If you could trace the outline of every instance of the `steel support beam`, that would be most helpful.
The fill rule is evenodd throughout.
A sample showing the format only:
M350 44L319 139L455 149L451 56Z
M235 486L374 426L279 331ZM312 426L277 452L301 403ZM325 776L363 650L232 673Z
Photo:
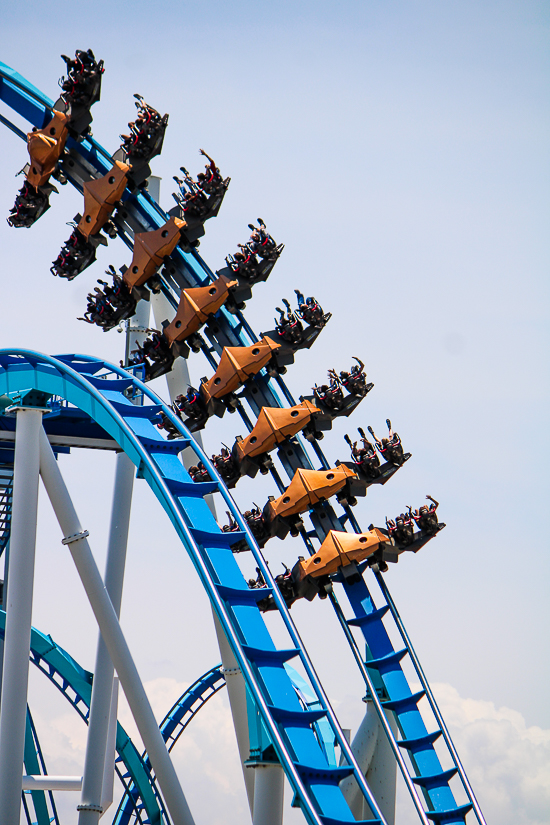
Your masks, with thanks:
M87 531L83 531L71 499L44 431L42 431L40 441L40 472L55 513L65 537L63 541L69 548L109 653L156 775L158 783L173 821L179 825L194 825L194 821L143 686L122 631L117 616L103 582L87 541Z
M25 775L22 779L22 790L39 791L80 791L82 787L82 777L42 775Z
M29 657L32 613L39 475L39 436L42 431L42 409L21 407L17 410L12 515L10 547L9 586L5 634L0 716L0 825L12 825L19 823L27 706Z
M284 772L282 766L276 762L272 764L260 764L249 770L254 773L254 798L253 825L282 825L283 819L284 784Z
M227 687L230 705L241 763L243 770L244 781L251 815L253 817L255 796L254 789L256 772L247 767L243 764L250 758L250 746L246 690L244 678L221 625L215 613L213 612L214 621Z
M371 791L388 824L394 825L395 817L396 777L397 765L386 734L380 722L372 702L368 701L365 715L352 742L352 751L365 777ZM360 820L372 818L372 811L354 779L350 778L342 782L340 787L355 817ZM395 736L397 736L397 726L392 713L386 713L387 722Z
M116 748L117 719L118 709L118 692L119 680L115 676L113 684L110 715L105 758L101 806L105 812L113 802L114 794L114 780L115 770Z
M389 825L395 825L397 764L387 736L378 720L380 730L374 754L366 774L366 780L379 807ZM396 740L398 735L397 723L392 712L388 711L385 716ZM367 716L377 717L377 713L372 703L368 701L367 708ZM367 801L363 798L363 817L368 818L371 814Z
M78 821L79 825L97 825L103 808L102 804L106 749L112 704L114 668L105 643L100 632L98 640L94 673L82 790ZM120 616L128 536L135 469L134 465L125 453L119 453L116 457L116 468L105 576L105 587L117 617Z

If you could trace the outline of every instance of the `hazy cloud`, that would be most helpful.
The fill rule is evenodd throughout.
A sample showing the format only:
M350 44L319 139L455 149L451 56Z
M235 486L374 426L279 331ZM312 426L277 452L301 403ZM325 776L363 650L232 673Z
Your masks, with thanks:
M510 708L495 706L494 702L462 697L452 685L437 683L433 688L442 713L487 821L501 825L547 825L550 819L550 731L536 726L528 727L522 714ZM196 813L198 823L223 821L228 825L240 825L247 820L247 804L226 692L221 690L192 721L172 751L174 762L192 810ZM85 750L85 727L77 717L65 712L34 715L50 770L54 773L80 774L82 770ZM145 686L155 714L159 722L189 685L170 678L160 678L146 682ZM416 825L417 819L407 795L400 791L398 799L398 822L402 825ZM121 694L119 716L120 722L138 745L139 737L125 699ZM77 801L77 795L58 794L61 811L72 812ZM300 822L300 812L290 809L290 792L286 789L285 822Z
M434 689L438 702L487 821L507 825L546 825L550 820L550 731L536 726L527 727L522 713L505 707L497 708L493 702L461 697L456 689L447 684L435 684Z

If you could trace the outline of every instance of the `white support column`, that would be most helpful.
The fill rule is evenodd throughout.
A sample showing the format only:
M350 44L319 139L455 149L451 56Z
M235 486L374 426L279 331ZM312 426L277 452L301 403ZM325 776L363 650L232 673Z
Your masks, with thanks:
M158 176L151 175L147 180L147 191L151 198L157 202L160 206L160 187L162 178Z
M351 744L353 753L363 774L367 773L374 755L379 735L379 724L376 712L372 712L372 703L368 703L364 717ZM358 819L362 818L363 801L364 797L357 783L353 777L349 777L340 783L341 790L352 812Z
M254 790L256 773L254 769L248 768L243 764L250 758L250 749L246 689L244 678L237 661L234 656L221 625L215 614L213 614L215 627L222 660L239 753L250 810L252 816L254 812L254 803L255 797Z
M114 667L100 632L98 640L94 673L82 790L78 821L79 825L97 825L103 809L102 804L106 746L112 702ZM127 546L135 468L125 453L119 453L116 458L116 467L105 577L105 586L116 614L120 616Z
M39 791L39 790L66 791L80 791L82 787L82 777L42 775L24 775L22 778L22 790Z
M13 825L20 820L21 795L27 704L29 658L32 612L39 474L39 436L41 429L43 409L21 408L17 410L12 517L10 547L9 587L5 633L3 673L0 712L0 825Z
M114 781L116 749L117 718L118 714L118 691L119 681L116 676L113 681L113 687L111 703L111 708L108 731L103 781L103 787L101 804L103 809L104 814L112 803L114 796Z
M352 751L365 777L375 799L385 817L388 825L394 825L397 765L394 755L372 702L368 701L365 715L352 743ZM354 778L349 778L340 783L340 787L347 802L355 817L359 819L372 819L372 813ZM395 736L397 735L397 729L393 714L387 713L387 720Z
M186 359L180 357L175 360L171 371L166 374L167 384L171 402L172 404L178 394L185 393L187 385L191 383ZM154 322L157 329L162 329L162 322L165 320L172 321L175 315L175 311L171 304L163 293L151 294L151 305L153 312Z
M283 819L284 784L284 771L279 763L258 765L249 770L254 773L254 800L253 825L282 825Z
M64 535L63 541L69 548L98 624L154 770L170 815L176 825L194 825L194 821L132 657L125 639L116 614L86 539L88 532L83 530L45 434L43 431L40 438L40 470L45 487ZM6 821L5 825L13 825L13 821Z
M388 825L394 825L395 821L397 766L395 757L387 736L378 721L380 729L377 743L373 757L366 775L367 782L377 803L385 818ZM387 712L386 717L395 738L397 738L397 726L393 713ZM372 816L366 800L363 800L363 816L368 819ZM374 706L369 702L367 708L367 715L377 716Z
M147 330L149 326L150 310L150 302L141 299L137 304L135 315L128 320L128 324L126 332L125 363L128 363L130 352L135 348L136 342L141 347L148 335Z

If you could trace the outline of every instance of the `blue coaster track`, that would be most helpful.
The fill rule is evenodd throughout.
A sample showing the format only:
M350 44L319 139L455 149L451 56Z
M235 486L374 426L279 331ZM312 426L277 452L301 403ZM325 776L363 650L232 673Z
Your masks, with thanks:
M132 460L165 509L200 576L231 645L275 749L308 821L319 823L354 821L338 786L343 777L353 773L376 817L373 821L384 821L350 750L263 557L218 474L189 432L146 386L123 370L85 356L62 356L56 359L26 351L0 352L0 392L23 391L20 380L79 407L111 435ZM462 823L471 809L480 824L485 822L430 688L382 575L376 574L383 603L378 609L363 578L352 586L340 577L353 616L348 619L333 592L329 597L389 740L422 822ZM276 651L256 603L267 591L250 591L229 546L241 537L248 543L293 642L289 650ZM0 98L35 127L42 128L51 115L51 102L9 67L0 64ZM162 291L175 310L182 288L207 284L216 278L197 253L176 249L159 275ZM145 191L127 192L113 220L118 234L130 249L134 233L160 228L168 218ZM213 367L225 346L247 346L259 340L241 313L232 315L222 306L209 333L211 346L201 346ZM61 163L66 177L81 191L84 165L98 177L106 173L112 163L109 154L90 137L80 142L68 141L69 156ZM256 416L262 407L296 403L280 377L272 379L263 371L240 391L238 409L248 427L252 426L241 402L245 402ZM323 540L329 529L361 531L349 506L338 516L327 501L312 516L313 529L303 537L311 553L313 537ZM293 657L300 657L321 710L308 713L299 703L283 664ZM298 436L293 443L293 459L278 454L289 479L296 468L330 467L316 441L309 446ZM332 727L348 765L340 769L329 765L311 726L321 714ZM222 534L203 498L214 491L220 493L242 532ZM191 446L215 481L194 485L176 455L186 446ZM161 410L184 437L176 442L163 440L153 423ZM413 695L399 662L408 655L423 688ZM439 726L429 733L417 704L425 695ZM383 622L386 615L393 620L403 640L403 649L395 652ZM454 767L444 771L433 743L440 736ZM459 806L449 783L457 774L468 801ZM358 628L367 646L367 662L363 660L352 629ZM393 712L402 738L396 740L386 719L385 711ZM138 408L128 400L128 392L144 401ZM24 134L2 116L2 122L23 138ZM276 472L273 477L281 490L285 488Z
M355 821L338 785L343 778L353 774L373 811L377 806L340 727L267 565L237 507L205 454L179 419L147 386L120 368L83 356L71 355L54 358L23 350L11 352L0 349L0 394L15 396L35 390L65 401L89 415L124 451L136 466L139 477L145 479L166 512L194 565L230 643L278 757L308 820L316 825ZM229 546L239 539L246 539L295 646L278 651L256 602L267 594L250 589ZM300 659L321 708L318 712L303 710L283 664L296 657ZM340 768L330 765L311 725L321 717L326 717L349 764ZM229 534L221 531L203 497L219 492L243 532ZM192 447L216 481L194 484L177 455L186 447ZM162 410L184 438L168 442L155 426ZM380 812L374 822L385 822ZM143 404L132 403L138 396Z

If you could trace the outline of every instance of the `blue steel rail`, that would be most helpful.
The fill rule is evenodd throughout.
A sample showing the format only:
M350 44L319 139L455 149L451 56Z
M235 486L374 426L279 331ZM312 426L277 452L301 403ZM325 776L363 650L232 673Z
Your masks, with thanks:
M55 358L24 350L0 350L0 394L18 395L32 389L62 398L86 413L114 439L137 467L138 476L145 479L168 515L201 580L230 644L275 750L308 822L318 825L355 821L339 785L343 778L353 775L375 816L370 822L386 823L358 766L267 565L239 511L207 457L182 423L147 386L120 368L83 356L68 355ZM262 573L292 642L288 649L276 649L257 603L267 592L250 590L230 546L239 538L245 538ZM300 660L321 710L304 711L283 664L294 658ZM313 722L326 717L348 764L338 767L330 765L313 728ZM219 492L243 532L228 534L221 531L203 497ZM194 484L177 455L186 447L191 447L216 481ZM182 434L182 439L167 441L156 426L161 410ZM143 406L135 406L129 397L141 396Z
M345 588L354 616L347 621L335 595L330 599L370 692L374 681L383 692L383 703L375 702L421 820L426 823L428 819L444 823L464 823L467 810L473 809L478 822L483 825L485 821L421 668L411 643L394 608L387 586L379 575L384 605L378 611L363 580L355 591ZM208 283L215 277L196 252L186 253L177 248L161 272L162 290L174 308L182 288ZM42 126L48 116L51 103L10 69L0 88L0 97L35 125ZM120 235L130 248L132 229L141 231L161 226L168 218L157 204L144 192L125 196L126 217L130 223L130 229L119 216L114 218ZM220 354L225 345L246 345L258 340L241 313L233 316L223 306L216 316L217 328L209 334L212 347L202 347L214 367L213 352ZM239 393L256 415L263 406L283 406L279 392L291 406L295 401L281 379L271 380L265 374L261 374ZM417 705L421 697L412 695L399 661L408 654L421 680L425 693L440 727L429 735ZM313 553L310 537L315 536L322 541L328 529L344 529L347 523L356 531L360 529L350 509L345 507L343 516L338 517L330 504L325 503L322 509L325 517L326 531L316 518L314 530L303 536L309 550ZM97 175L104 174L109 157L106 151L89 138L76 147L89 164L96 158ZM294 464L282 463L290 478L296 466L314 467L302 438L297 437L293 443L295 454ZM405 651L394 651L383 623L383 617L389 612L404 639ZM443 771L434 747L435 740L441 733L454 766L451 771ZM457 807L449 782L457 773L470 803ZM359 626L367 644L367 668L362 660L350 628ZM382 706L394 713L402 739L396 740L385 720ZM308 445L324 469L329 466L318 444ZM33 102L15 105L19 88ZM428 810L423 811L413 783L420 787ZM63 171L77 187L81 188L65 165ZM247 415L239 404L241 415L250 430L251 425ZM410 767L399 753L403 747L409 755ZM273 477L281 490L284 486L275 472ZM375 653L381 646L385 652L382 657ZM2 89L7 84L7 95Z

